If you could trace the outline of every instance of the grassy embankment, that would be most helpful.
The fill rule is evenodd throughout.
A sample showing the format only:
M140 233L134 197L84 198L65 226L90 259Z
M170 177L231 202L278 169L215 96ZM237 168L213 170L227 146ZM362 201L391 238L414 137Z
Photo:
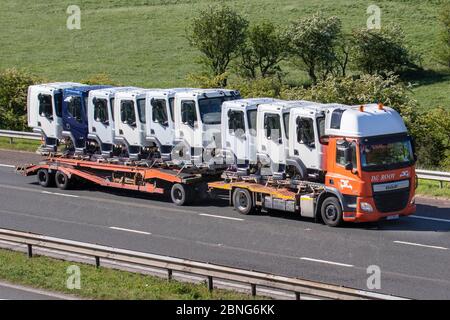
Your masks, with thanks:
M80 289L71 290L67 288L67 279L71 275L67 273L67 268L76 263L63 261L46 257L37 256L30 259L23 253L0 249L0 280L36 288L73 295L83 298L91 299L148 300L161 300L170 299L193 300L222 299L226 300L235 299L253 299L251 296L223 290L216 290L209 292L206 285L182 283L175 281L169 281L151 276L105 268L96 269L93 265L77 263L75 264L80 267L81 275Z
M174 87L190 85L186 79L187 74L198 71L196 60L200 53L190 46L185 36L186 27L199 10L211 3L223 4L223 1L199 0L82 0L77 3L81 9L81 30L67 30L66 25L66 8L74 2L67 0L52 2L44 0L31 1L19 0L3 0L0 6L0 69L12 67L24 68L51 81L79 81L93 74L106 73L119 83L147 87ZM450 107L450 72L443 69L436 63L432 50L437 46L439 26L437 19L441 1L398 0L377 2L382 11L382 24L396 23L402 26L408 43L413 51L422 54L424 69L432 70L411 76L414 96L425 110L437 106ZM327 15L336 15L342 20L345 31L365 27L368 16L366 10L371 3L364 0L278 0L232 0L225 3L235 8L253 23L268 19L283 27L299 18L319 11ZM294 83L304 83L307 79L307 74L291 63L284 63L284 70L288 72L287 81Z

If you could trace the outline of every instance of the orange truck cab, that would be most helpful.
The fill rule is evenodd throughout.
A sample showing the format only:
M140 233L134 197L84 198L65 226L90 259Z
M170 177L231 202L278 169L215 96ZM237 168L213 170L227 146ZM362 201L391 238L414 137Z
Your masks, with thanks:
M415 159L413 142L399 114L391 108L373 104L364 106L331 108L327 110L320 141L325 147L324 157L325 169L325 187L338 196L343 208L343 221L362 222L377 221L385 218L392 219L413 214L416 209L414 196L417 179L415 172ZM331 220L335 214L331 205L329 209L325 208L325 213Z

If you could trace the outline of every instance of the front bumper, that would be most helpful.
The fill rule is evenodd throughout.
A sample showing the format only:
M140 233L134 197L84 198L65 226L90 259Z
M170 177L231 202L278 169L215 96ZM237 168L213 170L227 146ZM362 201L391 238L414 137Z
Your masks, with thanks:
M372 198L359 198L357 203L357 207L356 211L343 213L343 220L347 222L354 222L358 223L365 222L374 222L386 219L392 216L408 216L414 214L416 211L416 206L413 198L409 199L408 204L404 209L398 211L388 212L386 213L378 211ZM373 212L366 212L361 210L360 202L366 202L370 204L373 208Z

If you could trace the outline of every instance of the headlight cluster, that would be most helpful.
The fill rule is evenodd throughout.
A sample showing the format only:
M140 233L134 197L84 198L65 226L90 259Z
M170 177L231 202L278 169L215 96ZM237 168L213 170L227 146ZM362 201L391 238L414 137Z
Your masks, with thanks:
M361 210L367 212L371 213L372 211L373 213L373 209L372 205L366 202L361 202L360 205Z

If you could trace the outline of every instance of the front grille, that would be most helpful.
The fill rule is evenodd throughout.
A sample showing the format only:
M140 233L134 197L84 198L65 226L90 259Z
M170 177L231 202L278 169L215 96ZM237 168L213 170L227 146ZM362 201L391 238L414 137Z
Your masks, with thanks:
M384 192L374 193L374 201L376 206L379 211L383 213L400 211L404 209L407 205L409 200L410 188L406 188L404 189L388 191Z

